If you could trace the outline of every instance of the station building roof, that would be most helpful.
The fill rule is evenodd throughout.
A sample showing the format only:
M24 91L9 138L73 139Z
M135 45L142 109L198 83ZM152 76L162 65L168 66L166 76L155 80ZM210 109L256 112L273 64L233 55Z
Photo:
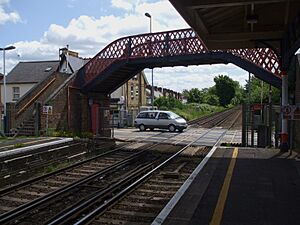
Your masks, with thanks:
M176 9L187 22L196 32L210 50L217 49L248 48L259 47L262 42L272 42L272 47L279 48L279 40L283 38L284 33L287 29L288 24L293 21L300 9L300 0L200 0L169 0Z

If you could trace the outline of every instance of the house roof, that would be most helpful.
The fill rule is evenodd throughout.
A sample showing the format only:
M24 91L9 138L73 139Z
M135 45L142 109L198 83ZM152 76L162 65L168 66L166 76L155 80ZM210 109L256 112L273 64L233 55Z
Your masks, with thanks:
M23 62L19 62L11 71L7 76L6 81L6 83L37 83L43 80L48 76L57 70L57 69L59 65L59 61L58 60L55 60L51 61L43 61Z
M69 68L70 68L72 73L78 70L87 63L90 59L86 59L79 57L74 56L72 55L68 55L64 53L62 53L61 56L61 62L59 71L62 72L66 71L65 70L65 68L62 68L66 66L64 63L67 61L68 63Z

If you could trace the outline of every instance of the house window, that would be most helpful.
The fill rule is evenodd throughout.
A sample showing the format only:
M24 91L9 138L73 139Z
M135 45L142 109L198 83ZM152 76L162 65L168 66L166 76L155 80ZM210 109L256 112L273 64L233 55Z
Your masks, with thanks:
M140 86L136 85L136 96L139 96L139 87Z
M134 85L132 83L131 88L131 99L134 99Z
M20 87L12 87L13 94L12 92L13 99L11 100L15 101L19 99L20 97Z

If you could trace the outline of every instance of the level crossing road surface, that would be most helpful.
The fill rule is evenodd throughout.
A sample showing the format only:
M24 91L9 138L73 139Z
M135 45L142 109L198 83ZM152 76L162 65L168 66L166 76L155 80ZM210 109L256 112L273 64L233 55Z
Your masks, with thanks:
M140 141L145 139L145 142L160 142L164 141L165 144L170 144L174 143L178 140L185 140L180 143L182 144L186 144L200 136L206 134L192 145L199 146L213 146L221 138L223 139L219 142L234 143L241 143L241 130L233 130L227 131L229 130L224 128L218 127L213 128L190 128L186 130L185 129L182 133L178 132L170 132L167 130L159 130L159 129L152 131L146 131L142 132L135 128L131 128L117 129L114 130L114 136L117 140L128 141Z

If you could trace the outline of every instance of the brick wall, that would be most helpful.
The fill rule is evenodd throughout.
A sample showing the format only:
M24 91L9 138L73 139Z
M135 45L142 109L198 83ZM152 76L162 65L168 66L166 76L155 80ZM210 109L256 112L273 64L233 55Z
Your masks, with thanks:
M78 89L72 86L73 81L71 76L70 80L66 80L68 76L58 73L55 74L52 74L48 81L53 79L55 76L55 81L46 89L40 94L37 93L44 88L42 88L42 84L47 85L47 82L38 85L36 90L34 89L23 98L22 102L19 102L17 106L14 104L9 105L8 110L10 118L9 123L11 128L15 127L28 117L33 114L34 102L38 101L41 103L40 114L40 134L46 134L46 126L50 130L55 131L59 130L70 131L75 133L91 131L91 114L89 100L98 104L100 108L109 108L110 104L109 96L97 93L92 93L84 94ZM32 104L28 105L24 111L18 116L16 116L16 112L26 105L26 102L38 94L38 96ZM52 114L47 115L43 114L42 109L43 105L47 105L52 106L53 109ZM108 129L102 129L100 135L103 136L110 137L110 128ZM109 123L109 119L108 116L102 120ZM50 95L54 93L56 95Z
M72 132L77 133L85 131L90 131L90 115L87 95L83 94L78 89L74 88L70 85L67 85L47 104L53 106L53 111L52 115L48 115L48 128L55 130L63 130ZM41 114L41 127L45 132L46 125L47 115Z
M13 125L9 128L14 128L18 126L23 122L33 117L34 102L39 102L43 105L44 105L44 101L48 98L48 96L56 90L62 82L63 83L69 76L70 75L55 72L49 76L44 80L40 83L38 84L31 90L26 94L15 104L14 115L12 114L10 115L15 117L9 119L15 122L10 124ZM45 86L49 84L50 81L51 83L46 89ZM54 79L53 83L51 81Z
M79 89L75 88L71 84L64 87L47 105L53 106L53 111L52 115L48 115L48 127L52 130L65 130L70 131L74 133L87 132L85 131L91 132L91 112L89 103L93 104L95 103L101 108L105 109L109 109L110 103L109 96L97 93L90 93L86 94L82 93ZM101 136L110 137L111 134L110 127L100 127L99 134ZM41 115L41 126L44 134L45 132L47 116ZM110 118L100 116L103 120L101 124L109 124L109 121L103 121Z

